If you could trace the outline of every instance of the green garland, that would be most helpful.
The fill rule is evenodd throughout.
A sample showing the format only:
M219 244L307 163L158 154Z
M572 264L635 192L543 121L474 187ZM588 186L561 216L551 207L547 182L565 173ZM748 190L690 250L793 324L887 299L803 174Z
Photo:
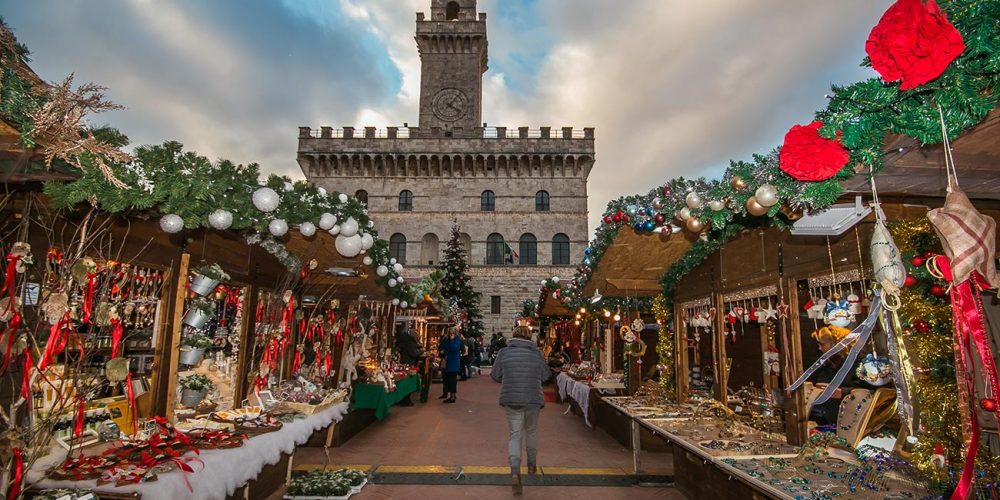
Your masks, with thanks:
M777 151L754 156L748 161L732 161L720 180L676 178L644 195L629 196L610 202L570 286L562 292L563 301L572 306L584 304L587 299L579 294L599 265L601 258L620 230L627 227L635 231L669 230L678 213L686 207L685 198L691 192L698 193L704 205L690 210L691 216L699 219L710 228L704 233L706 240L699 241L660 277L664 297L670 302L677 283L695 266L745 227L789 226L793 213L826 209L842 194L841 182L859 173L879 172L883 165L883 143L887 134L901 134L912 137L922 144L941 143L938 105L945 111L948 134L952 138L980 123L989 112L996 108L1000 89L1000 2L993 0L955 0L939 2L950 20L963 36L967 48L937 80L909 91L901 91L897 83L887 84L877 77L846 86L832 86L827 107L815 113L815 118L825 123L821 132L828 138L842 132L842 142L850 154L850 164L831 179L820 182L799 182L779 170ZM746 212L745 203L763 183L774 186L781 202L771 207L765 216L756 217ZM721 210L716 211L706 206L711 201L722 202Z

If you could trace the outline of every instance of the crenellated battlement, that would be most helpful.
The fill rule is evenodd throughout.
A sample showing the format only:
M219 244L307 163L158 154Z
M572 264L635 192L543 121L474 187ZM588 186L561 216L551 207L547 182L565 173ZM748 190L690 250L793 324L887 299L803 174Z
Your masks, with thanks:
M443 129L439 127L424 128L416 127L389 127L385 128L369 127L324 127L317 128L299 127L299 139L400 139L423 138L439 139L446 138L516 139L594 139L594 128L577 129L573 127L519 127L515 128L501 127L477 127L469 131L459 128Z

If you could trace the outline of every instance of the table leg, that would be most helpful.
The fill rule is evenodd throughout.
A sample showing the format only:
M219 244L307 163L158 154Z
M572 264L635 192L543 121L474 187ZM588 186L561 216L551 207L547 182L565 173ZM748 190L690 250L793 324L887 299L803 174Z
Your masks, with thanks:
M641 449L640 428L639 424L634 419L630 420L634 467L634 473L638 474L641 468L640 453Z
M334 430L338 422L333 422L329 425L324 447L324 448L329 449L332 444L334 437Z

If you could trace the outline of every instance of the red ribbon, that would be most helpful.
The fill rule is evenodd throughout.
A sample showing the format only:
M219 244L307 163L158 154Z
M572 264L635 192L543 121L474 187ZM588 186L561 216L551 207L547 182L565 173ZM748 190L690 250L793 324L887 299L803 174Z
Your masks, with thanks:
M84 426L85 414L85 399L81 397L79 401L74 430L74 436L78 437L82 434Z
M17 499L21 493L21 489L24 473L24 465L23 450L20 448L13 448L12 451L14 458L14 477L6 498L11 499Z
M83 295L83 307L84 311L83 322L85 324L90 324L93 311L94 296L95 288L95 280L96 274L88 272L87 277L88 280Z
M59 322L51 327L49 336L47 340L45 350L39 364L39 370L42 371L51 363L55 356L62 352L66 345L69 334L72 330L70 317L68 311Z
M120 355L122 348L123 327L119 319L116 318L111 320L112 328L112 351L111 355L112 359L116 358Z
M7 343L5 347L3 364L0 367L0 373L4 373L6 370L9 364L14 342L16 340L17 334L21 321L21 316L18 311L14 311L12 317L2 335L5 335L7 339Z
M292 373L298 373L301 367L302 359L302 350L296 350L293 360L292 369Z
M128 372L125 379L127 399L131 411L133 428L131 435L138 431L138 423L137 408L135 400L134 390L132 384L131 372Z
M976 399L974 378L976 377L973 357L977 355L985 373L986 385L990 392L986 397L993 397L1000 386L997 371L986 334L983 318L980 290L990 287L978 272L974 271L966 281L956 285L949 260L943 254L932 257L934 264L947 282L951 285L950 289L956 345L956 361L960 369L957 374L970 397L970 406L967 410L971 415L972 432L964 460L963 470L958 484L952 496L952 500L965 500L971 492L974 484L975 463L979 442L979 426L976 408ZM974 343L976 352L971 349Z
M21 257L10 254L6 255L7 263L3 288L0 292L0 295L7 294L11 299L9 306L13 308L14 304L13 300L16 298L15 290L16 266Z
M26 349L24 355L25 353L24 365L22 379L21 395L25 400L28 406L29 412L32 408L33 404L33 400L31 388L31 374L33 367L33 363L30 352L30 349Z

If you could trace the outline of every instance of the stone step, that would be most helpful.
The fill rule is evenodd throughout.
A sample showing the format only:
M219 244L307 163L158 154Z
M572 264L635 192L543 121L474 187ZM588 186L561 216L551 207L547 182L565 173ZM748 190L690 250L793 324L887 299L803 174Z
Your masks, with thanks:
M390 465L334 465L309 464L294 466L294 471L303 471L319 469L337 470L343 468L355 469L369 474L372 484L447 485L509 485L511 480L509 467L488 466L450 466L428 465L412 466ZM540 467L536 475L529 475L526 468L522 466L522 481L525 486L617 486L624 487L638 485L666 486L673 483L672 471L664 470L642 471L638 474L619 468L545 467Z

